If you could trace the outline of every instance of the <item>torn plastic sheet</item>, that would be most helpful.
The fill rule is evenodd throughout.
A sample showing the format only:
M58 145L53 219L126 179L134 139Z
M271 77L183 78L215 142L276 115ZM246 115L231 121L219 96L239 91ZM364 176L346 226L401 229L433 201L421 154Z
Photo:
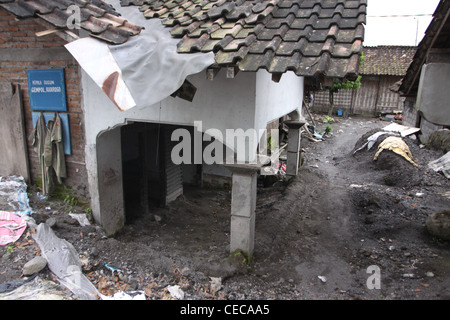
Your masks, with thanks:
M26 221L19 216L11 212L4 211L0 211L0 245L5 245L18 240L26 229L27 225Z
M9 176L7 177L0 177L0 210L9 211L13 212L18 215L28 215L33 213L33 211L29 204L29 200L27 192L27 185L24 178L20 176Z
M74 219L78 221L80 225L81 226L85 226L90 225L90 223L86 215L87 214L79 214L69 213L69 216Z
M13 290L8 290L8 289L3 292L0 291L0 300L74 300L70 293L66 290L60 287L57 283L47 280L42 279L38 277L34 277L31 281L25 282L10 283L9 285L16 286Z
M433 161L429 162L428 167L432 169L436 172L438 172L442 171L442 172L447 179L450 179L450 152L447 152L445 155L438 159Z
M378 132L372 135L368 138L366 143L362 146L356 150L355 150L353 154L357 154L355 153L363 149L367 146L367 150L370 150L376 142L378 138L382 135L386 134L389 132L385 132L381 131L382 132Z
M119 291L110 296L102 295L101 294L102 300L146 300L145 293L142 291L137 291L127 292Z
M203 53L181 54L177 53L177 46L179 39L172 38L169 29L163 26L160 19L146 19L137 6L121 7L119 0L110 0L107 2L115 7L117 11L121 13L122 17L133 23L144 27L140 34L132 37L124 44L111 46L102 41L89 37L80 39L65 45L68 50L86 72L120 110L124 111L136 106L145 107L161 101L169 96L180 88L187 76L200 72L215 62L213 53Z
M49 269L55 274L59 282L66 287L81 299L84 300L96 300L100 297L97 289L86 277L81 271L82 265L77 252L73 245L67 241L56 236L51 228L45 223L41 223L36 228L36 233L32 235L34 239L40 247L43 257L47 260Z

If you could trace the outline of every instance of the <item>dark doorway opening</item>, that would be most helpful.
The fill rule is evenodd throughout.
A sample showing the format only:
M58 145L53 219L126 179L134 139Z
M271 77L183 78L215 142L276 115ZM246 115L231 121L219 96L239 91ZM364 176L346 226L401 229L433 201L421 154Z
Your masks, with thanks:
M181 127L172 125L136 122L121 127L122 174L124 199L125 223L131 223L134 219L152 212L156 208L166 206L183 194L183 185L198 185L201 179L201 165L189 164L181 164L177 165L172 162L171 155L172 149L179 141L171 141L172 132ZM184 128L192 133L192 128L184 127Z
M135 218L143 214L147 214L151 207L159 206L163 205L164 187L163 171L164 165L164 154L161 150L161 127L155 124L143 123L134 123L121 128L122 158L123 182L126 222L130 222Z

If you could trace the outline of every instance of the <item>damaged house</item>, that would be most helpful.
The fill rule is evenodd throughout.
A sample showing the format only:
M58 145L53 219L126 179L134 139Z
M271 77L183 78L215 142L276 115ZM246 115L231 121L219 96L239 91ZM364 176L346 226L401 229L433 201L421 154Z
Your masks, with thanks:
M73 0L0 0L0 80L2 94L9 97L1 100L2 114L17 113L17 121L2 120L15 135L8 140L20 141L24 147L17 151L30 164L19 172L10 164L7 174L24 174L34 181L40 178L40 161L28 137L36 126L36 120L41 112L49 119L57 113L62 119L66 174L62 182L90 200L93 216L109 235L114 235L135 211L148 212L150 202L167 205L181 194L186 183L200 184L207 176L232 177L230 251L241 250L251 255L254 247L256 180L261 167L258 151L265 138L263 134L269 123L289 115L289 130L286 174L298 174L304 88L318 88L322 82L336 78L356 79L359 70L367 0L238 0L234 1L212 0L176 1L128 0ZM212 142L216 153L221 148L235 161L210 163L203 158ZM235 143L235 137L226 140L228 130L254 132L245 137L244 143ZM193 153L189 155L178 149L181 143L192 146ZM181 162L173 161L174 150L185 160ZM182 132L190 132L189 139ZM52 99L60 102L49 104Z
M433 15L433 19L430 24L404 77L400 82L396 89L405 99L403 107L403 121L407 125L422 129L419 136L422 143L428 143L431 134L437 130L450 127L450 93L448 89L448 83L450 79L450 2L447 0L441 0Z

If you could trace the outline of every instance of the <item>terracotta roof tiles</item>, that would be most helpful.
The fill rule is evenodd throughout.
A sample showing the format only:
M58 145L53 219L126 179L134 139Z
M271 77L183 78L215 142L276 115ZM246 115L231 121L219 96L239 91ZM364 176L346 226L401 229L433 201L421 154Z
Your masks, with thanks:
M113 44L120 44L125 42L132 36L140 33L142 28L122 19L112 6L100 0L0 0L0 6L13 14L19 18L25 18L38 17L55 27L61 29L67 29L67 22L74 12L68 9L70 5L77 5L80 9L80 20L81 28L89 32L91 36L98 38Z
M400 76L404 76L416 52L417 47L407 46L380 46L376 47L367 47L363 48L364 56L360 71L361 75L381 75Z
M358 73L360 57L364 35L367 1L363 0L179 0L122 0L121 4L125 6L138 5L146 18L160 18L165 26L170 27L172 36L180 39L177 52L184 53L213 51L216 55L216 63L222 66L236 65L241 71L256 71L262 68L272 73L282 73L291 70L300 76L354 78Z

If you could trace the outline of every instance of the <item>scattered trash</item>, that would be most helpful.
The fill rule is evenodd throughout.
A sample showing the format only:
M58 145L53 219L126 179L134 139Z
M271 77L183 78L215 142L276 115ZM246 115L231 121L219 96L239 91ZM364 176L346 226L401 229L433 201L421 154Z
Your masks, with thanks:
M62 285L66 287L81 299L84 300L97 300L99 296L97 289L86 277L81 271L82 265L77 252L71 243L56 236L52 229L46 223L42 223L35 227L36 233L32 236L41 249L41 254L47 261L50 271L56 275L57 279Z
M413 274L403 274L403 277L406 278L413 278L416 276Z
M108 269L114 273L114 272L118 272L121 270L113 266L106 263L101 264L106 267Z
M0 211L0 245L5 245L18 240L25 230L27 226L26 221L19 216L11 212L4 211Z
M126 293L127 292L119 291L110 296L106 295L100 295L103 301L104 300L146 300L145 294L144 291L134 291Z
M183 300L184 298L184 293L180 288L180 286L176 285L172 286L168 286L167 289L172 297L179 300Z
M387 134L387 132L378 132L372 135L368 138L366 143L361 147L359 149L355 150L353 154L354 154L359 151L363 149L367 146L367 150L370 150L376 142L378 138L382 135Z
M305 130L308 135L309 140L310 140L314 142L318 142L322 140L323 140L323 136L319 133L317 132L317 128L314 126L308 124L302 127Z
M391 124L383 128L384 131L391 132L396 132L400 134L402 136L400 137L405 137L411 135L420 131L421 130L420 128L410 127L402 125L395 123L391 123Z
M365 186L364 185L352 184L348 187L353 188L364 188Z
M80 226L86 226L91 225L86 215L87 214L75 214L70 212L69 215L71 217L79 222Z
M220 290L222 289L222 278L218 277L210 277L211 281L210 280L211 286L211 294L215 294Z
M393 111L381 113L380 116L381 119L385 121L402 121L403 117L402 112L401 110L393 110Z
M423 198L425 194L420 192L416 193L415 196L419 198Z
M40 200L46 200L47 198L47 196L45 195L43 195L39 192L37 192L37 198Z
M27 192L27 186L24 178L20 176L9 176L7 177L3 177L0 181L0 194L1 198L0 205L0 210L11 211L20 216L32 214L34 212L29 204L29 200Z
M380 153L384 150L389 150L394 152L400 155L416 167L418 166L413 160L413 158L410 150L406 143L399 137L388 137L379 145L378 150L373 159L375 161L377 160Z
M327 278L324 276L318 276L318 277L323 283L327 282Z
M438 159L430 162L427 166L432 169L436 172L442 172L447 179L450 179L450 151L445 154L445 155Z
M0 290L0 300L75 300L72 294L53 281L45 280L38 277L33 277L35 278L29 279L32 281L26 281L22 283L12 283L8 284L9 288L16 287L11 290L9 290L3 293Z

